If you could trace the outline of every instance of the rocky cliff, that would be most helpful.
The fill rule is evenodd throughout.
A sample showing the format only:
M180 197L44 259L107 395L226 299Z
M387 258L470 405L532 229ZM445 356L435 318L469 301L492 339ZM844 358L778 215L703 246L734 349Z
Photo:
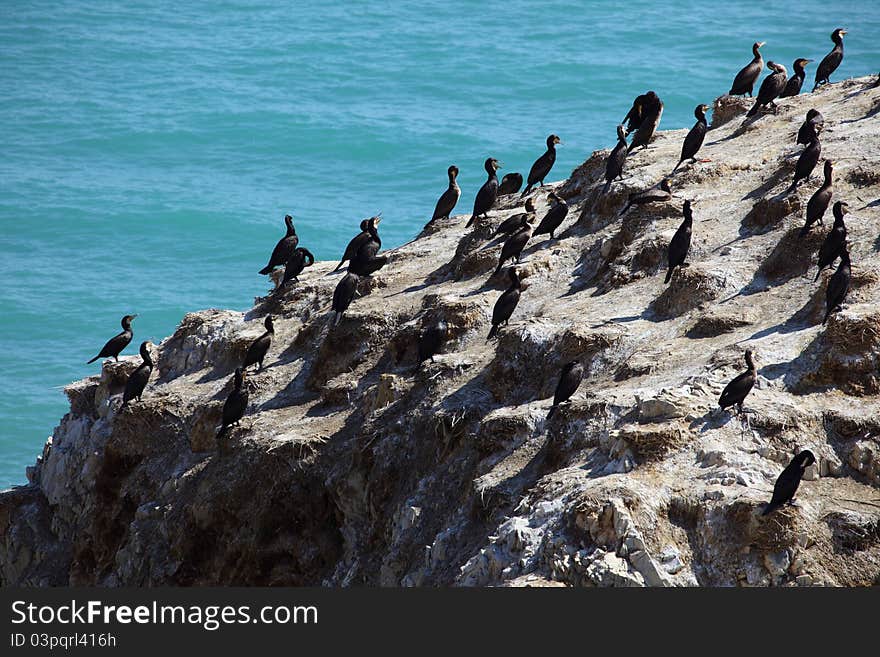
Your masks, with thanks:
M28 475L30 484L0 494L0 581L5 585L625 585L868 585L880 579L880 165L880 93L871 77L831 85L816 93L779 101L779 111L742 125L747 99L720 98L701 156L710 160L684 167L672 178L673 200L617 214L629 193L652 185L674 168L686 130L660 132L650 148L632 152L623 179L598 196L607 151L596 152L567 179L537 192L539 218L552 188L572 206L557 239L533 238L522 255L522 301L497 341L486 342L492 306L507 279L492 275L501 245L488 237L499 221L520 210L518 197L503 197L497 209L468 232L462 215L443 222L389 253L389 264L366 282L339 326L331 327L329 303L339 275L328 275L334 263L316 263L285 291L259 298L248 313L212 310L188 314L174 334L153 350L159 364L142 400L121 411L119 393L139 357L104 363L102 373L66 387L71 406ZM813 283L817 251L831 220L799 239L806 201L819 184L821 163L810 181L786 195L799 151L794 135L811 106L824 113L823 154L835 164L834 200L847 201L854 281L845 307L821 325L828 271ZM251 406L222 451L213 440L232 374L267 313L275 316L276 334L264 369L247 377ZM793 505L765 517L759 515L783 466L803 447L817 454ZM742 367L744 349L754 350L759 382L746 401L747 423L716 407L720 390ZM689 264L663 286L666 244L680 222L683 199L693 202L695 220ZM587 377L571 403L545 419L561 365L575 357L586 363ZM416 366L416 339L422 327L445 318L451 335L435 362ZM468 209L473 194L466 192L459 209Z

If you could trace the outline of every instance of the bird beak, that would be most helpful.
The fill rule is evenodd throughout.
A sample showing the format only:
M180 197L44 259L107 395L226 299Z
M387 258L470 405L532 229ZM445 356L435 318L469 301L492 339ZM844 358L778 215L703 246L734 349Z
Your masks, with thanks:
M846 30L841 30L841 35L845 35L849 32Z
M765 46L766 44L766 42L759 42L758 45L759 48Z

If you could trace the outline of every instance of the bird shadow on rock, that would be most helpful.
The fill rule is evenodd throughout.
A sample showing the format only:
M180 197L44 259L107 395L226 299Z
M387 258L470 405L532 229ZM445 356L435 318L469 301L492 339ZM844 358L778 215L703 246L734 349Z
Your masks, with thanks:
M284 388L277 391L274 396L264 402L260 406L261 410L278 409L310 402L320 398L320 393L309 389L307 385L309 375L311 371L311 367L304 365ZM312 415L313 406L305 415Z
M710 409L700 417L692 421L689 426L690 430L698 430L701 434L711 430L716 430L721 428L727 424L734 418L733 414L726 410L721 412L719 408L715 407Z
M783 160L782 165L760 185L743 196L741 200L748 200L758 198L764 199L770 191L781 183L787 178L791 176L795 165L788 160ZM784 190L771 198L774 200L779 200L785 198L788 194L788 187Z

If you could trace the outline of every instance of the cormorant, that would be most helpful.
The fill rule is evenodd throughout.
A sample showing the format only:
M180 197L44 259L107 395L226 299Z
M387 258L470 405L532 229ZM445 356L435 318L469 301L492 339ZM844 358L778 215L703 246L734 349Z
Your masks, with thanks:
M309 251L303 247L297 247L294 251L286 263L283 278L278 288L283 289L290 280L298 280L298 275L302 273L305 267L313 265L315 261L314 255Z
M688 254L691 242L693 218L690 200L685 200L683 207L684 219L671 240L668 249L668 271L663 284L668 284L671 279L675 267L681 266L684 262Z
M671 197L671 191L668 178L663 178L659 183L644 191L630 194L628 201L619 214L621 217L633 205L640 205L653 202L659 202L668 201Z
M811 109L807 111L806 119L799 129L797 136L796 143L805 145L809 144L812 138L820 133L824 127L824 116L817 110Z
M547 149L533 164L527 177L527 186L520 196L524 196L530 192L535 183L539 183L543 187L545 177L548 175L554 164L556 159L556 152L555 148L557 144L561 144L560 138L554 134L550 134L546 140Z
M605 179L606 183L601 193L603 194L608 192L614 179L618 178L622 178L622 171L628 152L626 137L627 134L624 125L620 124L617 128L618 141L606 161Z
M487 180L482 186L475 197L474 205L472 215L466 226L469 227L475 220L479 216L486 216L486 214L493 206L497 199L499 185L497 175L497 171L500 167L499 162L493 158L488 158L484 163L484 167L488 175Z
M521 228L525 219L530 215L534 215L536 209L533 198L529 197L525 203L525 213L519 213L511 216L499 225L492 235L493 238L500 234L511 234ZM530 217L528 220L531 221Z
M695 156L702 146L708 127L705 112L709 109L708 105L703 104L696 106L694 112L696 122L687 135L683 143L680 159L678 163L672 171L673 174L685 160L689 159L696 163Z
M849 253L845 244L840 255L841 261L837 269L828 282L826 290L826 312L822 322L825 324L831 313L838 309L844 302L849 289L851 274L851 263Z
M299 239L294 228L292 215L287 214L284 219L287 228L285 237L278 241L272 253L268 263L259 273L267 276L273 269L286 263L292 253L297 246Z
M763 59L759 49L766 44L763 42L755 42L752 47L753 57L752 61L740 70L736 76L728 93L730 95L739 95L748 94L751 98L754 85L760 75L764 65Z
M521 189L523 182L523 175L517 172L507 173L502 179L498 191L498 196L512 194L517 192Z
M136 399L141 402L141 397L152 373L153 363L149 350L150 343L147 340L140 345L140 354L142 358L142 362L130 375L126 383L123 395L123 400L120 409L125 408L129 402Z
M642 106L642 120L629 145L628 150L630 151L639 146L646 148L653 138L662 116L664 105L655 92L650 91L645 94L646 99Z
M519 257L526 244L532 236L534 228L530 222L533 215L524 215L521 224L520 228L506 239L502 247L498 265L493 275L497 275L501 270L505 262L513 257L519 263Z
M492 327L487 337L487 341L496 336L499 327L503 322L506 326L519 301L521 290L519 277L514 266L508 270L510 281L510 285L498 298L493 309L492 323Z
M821 145L818 134L814 133L810 142L801 154L797 162L793 181L787 192L794 191L801 180L807 180L812 173L821 155Z
M626 127L626 133L629 134L639 129L644 117L644 106L650 99L649 94L641 94L635 98L632 107L624 118L622 122Z
M351 260L357 253L361 245L370 239L370 234L368 230L369 219L365 219L360 222L361 232L353 238L350 241L345 250L340 262L334 270L334 272L338 271L343 266L345 262Z
M806 469L816 461L815 457L811 451L805 450L795 456L785 468L776 480L771 500L764 509L761 515L767 515L786 504L792 502Z
M788 80L784 90L779 97L792 97L800 94L805 77L805 66L814 60L799 58L793 61L793 76Z
M824 183L810 198L806 207L805 224L799 233L802 239L809 231L813 224L817 222L823 224L823 218L833 194L832 182L833 166L831 161L826 159L824 165Z
M88 361L88 365L101 358L114 358L118 363L118 356L131 341L133 337L133 333L131 327L131 323L138 315L126 315L121 320L121 324L123 331L109 340L95 357Z
M334 325L338 325L344 312L347 310L356 295L360 277L355 273L348 271L344 277L338 283L334 291L332 305L332 310L335 312Z
M274 331L273 319L271 315L267 315L264 321L266 331L251 343L246 353L242 367L246 370L250 366L256 364L260 371L263 367L263 362L270 346Z
M381 240L378 233L378 225L382 218L377 216L367 220L367 229L368 237L365 241L361 243L356 253L351 259L349 263L349 271L361 276L368 276L374 273L383 267L387 262L387 256L376 256L381 246Z
M551 192L548 196L548 200L553 203L547 213L542 219L533 233L534 236L545 234L549 234L551 240L554 239L554 233L560 226L565 219L569 210L567 203L555 193Z
M843 57L843 35L847 34L846 30L842 28L836 28L831 35L831 39L835 44L833 48L823 59L817 68L815 79L814 92L820 85L829 83L830 75L836 70L842 61Z
M243 389L243 384L246 374L245 370L239 366L234 373L234 378L233 389L229 394L223 406L221 426L216 436L217 441L221 440L232 425L237 425L243 416L248 404L248 394L247 390Z
M768 61L767 66L774 72L763 79L756 101L746 116L749 117L754 116L763 106L770 105L775 113L777 110L774 100L785 90L787 79L787 71L785 67L772 61Z
M743 412L743 402L755 384L757 377L757 371L752 356L752 350L745 351L745 359L747 367L746 372L741 373L728 383L724 389L719 399L719 405L722 411L729 407L737 406L739 414Z
M567 401L577 390L583 379L584 369L580 362L575 360L564 365L554 394L553 404L549 410L547 417L548 421L555 412L559 405Z
M848 205L844 202L838 201L833 206L834 221L833 226L820 247L818 258L818 270L813 282L817 281L823 269L832 265L835 260L841 255L846 243L847 231L844 220L844 216L847 212Z
M440 320L422 330L419 337L418 346L418 356L420 364L429 359L433 362L434 356L440 352L443 344L448 336L448 325L446 321Z
M448 168L448 175L449 183L448 187L440 197L437 202L431 221L432 222L438 219L447 219L449 218L461 195L461 190L456 180L459 172L459 168L453 165Z

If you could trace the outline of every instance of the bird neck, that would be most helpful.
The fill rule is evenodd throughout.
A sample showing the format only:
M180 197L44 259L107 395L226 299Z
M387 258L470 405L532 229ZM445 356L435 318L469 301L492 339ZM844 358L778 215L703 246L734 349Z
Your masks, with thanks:
M141 354L144 364L152 368L153 362L150 356L149 351L145 350L141 350Z

